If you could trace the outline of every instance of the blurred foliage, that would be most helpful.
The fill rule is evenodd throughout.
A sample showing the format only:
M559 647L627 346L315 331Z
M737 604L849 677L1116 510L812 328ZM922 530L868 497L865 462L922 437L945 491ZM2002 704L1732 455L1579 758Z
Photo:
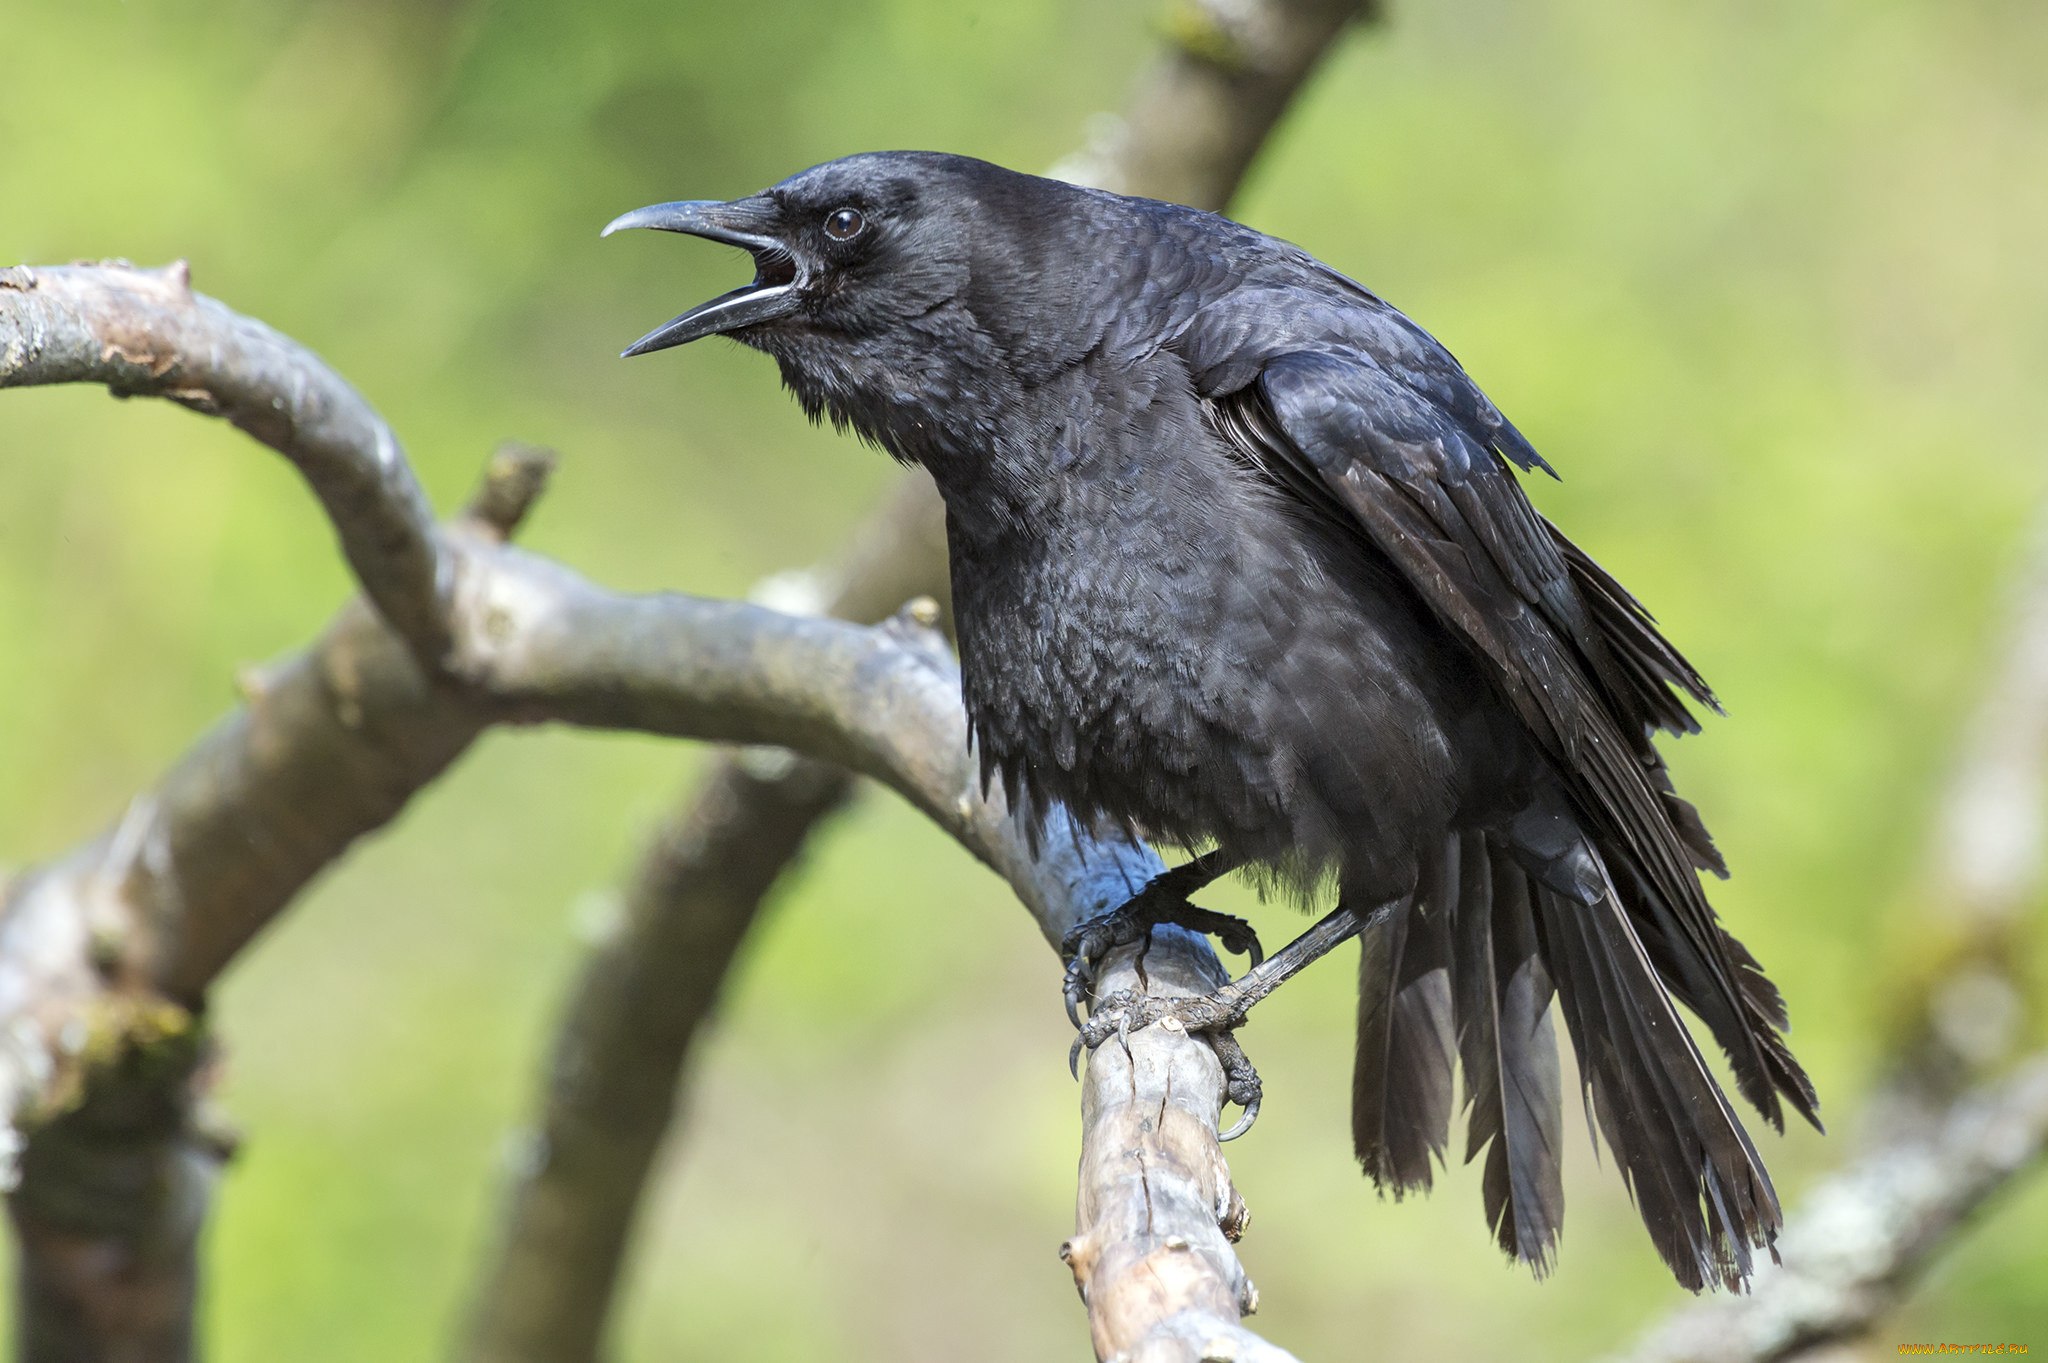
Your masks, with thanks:
M1444 337L1567 477L1535 496L1649 602L1721 690L1731 715L1676 758L1738 871L1717 902L1784 985L1837 1134L1762 1141L1790 1194L1848 1149L1910 929L1929 806L1997 625L1997 588L2048 478L2040 375L2048 368L2047 10L2030 0L1414 0L1339 52L1262 163L1238 213L1368 280ZM600 244L595 229L618 211L661 198L735 194L857 148L928 145L1043 167L1121 100L1158 16L1136 0L768 1L13 0L0 98L0 260L189 257L199 287L315 346L390 416L439 503L451 506L501 436L557 444L567 461L528 541L613 584L736 594L764 572L824 556L893 471L873 454L805 426L765 361L726 346L618 364L622 343L739 277L728 254L645 233ZM689 1102L689 1122L650 1215L620 1333L620 1358L1036 1359L1085 1356L1084 1323L1054 1249L1069 1224L1075 1116L1053 960L999 886L893 801L877 796L823 839L748 958ZM631 737L500 734L330 877L236 967L216 1007L231 1059L222 1099L249 1134L213 1225L206 1335L227 1363L434 1358L452 1340L557 999L644 826L685 787L691 754ZM0 397L1 853L19 865L93 831L229 703L233 670L306 641L348 589L325 527L286 467L227 428L168 407L67 390ZM1282 994L1247 1033L1272 1101L1234 1164L1257 1217L1245 1250L1273 1337L1309 1357L1586 1358L1675 1302L1615 1177L1578 1143L1562 1269L1534 1285L1490 1250L1472 1172L1454 1168L1431 1200L1380 1204L1355 1174L1345 1143L1351 980L1334 964ZM1991 1214L1890 1334L2048 1343L2048 1185Z

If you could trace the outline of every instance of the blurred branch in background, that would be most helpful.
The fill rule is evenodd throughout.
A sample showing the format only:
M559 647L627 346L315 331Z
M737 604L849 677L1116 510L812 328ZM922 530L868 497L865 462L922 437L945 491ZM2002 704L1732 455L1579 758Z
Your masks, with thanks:
M1228 204L1302 84L1348 25L1381 18L1380 0L1171 0L1162 12L1162 50L1137 87L1126 115L1097 123L1088 147L1053 170L1062 178L1122 193L1165 199L1220 211Z
M523 1156L510 1171L506 1220L473 1311L467 1356L476 1363L580 1363L598 1356L640 1199L671 1120L689 1051L767 894L817 825L844 804L852 789L838 773L803 759L725 755L704 778L690 808L656 833L625 894L626 911L577 980L557 1039L536 1130L514 1146ZM1141 80L1125 117L1104 117L1091 146L1054 170L1069 179L1215 209L1225 207L1291 99L1347 24L1378 10L1362 0L1265 0L1230 4L1187 0L1166 10L1163 48ZM771 600L858 621L878 620L915 595L946 599L943 509L927 475L908 474L861 530L837 571L788 575L763 584ZM1143 1069L1148 1083L1165 1081L1173 1065L1190 1066L1220 1095L1213 1057L1180 1056ZM1090 1299L1100 1349L1103 1319L1139 1316ZM1243 1279L1227 1245L1218 1260L1219 1281ZM1198 1087L1176 1098L1199 1108L1207 1101ZM1173 1051L1202 1049L1182 1037ZM1234 1313L1213 1323L1236 1330Z
M2038 929L2037 911L2048 885L2048 505L2036 517L2027 559L2013 582L2007 622L1953 775L1938 807L1929 868L1909 910L1910 964L1894 990L1900 1022L1887 1074L1862 1115L1861 1154L1810 1193L1780 1242L1781 1263L1762 1267L1748 1296L1703 1302L1678 1313L1647 1335L1628 1363L1773 1363L1860 1340L1891 1314L1935 1258L1987 1201L2048 1157L2048 1054L2036 1055L2002 1076L2040 1019L2027 1017L2022 938Z
M2026 557L2012 583L1997 653L1985 671L1986 685L1964 735L1958 761L1937 808L1929 865L1915 893L1906 968L1895 989L1895 1066L1887 1085L1888 1102L1936 1106L2008 1061L2041 1019L2027 1017L2030 981L2021 978L2024 940L2038 930L2036 914L2048 889L2048 505L2034 517Z
M2048 1148L2048 1057L2039 1057L2005 1079L1928 1114L1931 1128L1895 1132L1812 1190L1778 1242L1782 1263L1760 1267L1749 1295L1709 1300L1686 1308L1654 1329L1624 1363L1778 1363L1862 1339L1889 1317L1936 1256L1949 1247L1974 1214L2016 1177L2037 1167Z
M627 1241L654 1160L674 1115L683 1064L770 889L800 855L812 830L847 801L854 783L844 769L788 752L756 749L719 755L692 799L650 839L624 897L623 912L583 966L555 1042L539 1124L516 1147L506 1225L490 1252L486 1279L473 1310L468 1355L475 1360L595 1358L614 1299ZM944 512L928 477L906 476L860 531L825 613L860 622L879 620L909 599L944 590ZM822 574L780 579L772 595L816 612Z

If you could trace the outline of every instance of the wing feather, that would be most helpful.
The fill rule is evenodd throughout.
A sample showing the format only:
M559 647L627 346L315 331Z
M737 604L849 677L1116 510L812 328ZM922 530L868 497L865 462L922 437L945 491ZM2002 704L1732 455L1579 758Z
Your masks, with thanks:
M1646 949L1684 1003L1703 1018L1730 1059L1744 1094L1773 1125L1782 1125L1780 1097L1812 1120L1816 1106L1810 1083L1777 1036L1775 993L1716 920L1695 872L1721 866L1693 809L1675 796L1647 733L1690 720L1682 695L1711 703L1711 692L1624 590L1544 521L1525 497L1501 450L1483 443L1508 427L1470 429L1432 395L1450 386L1441 372L1422 393L1363 351L1318 350L1270 357L1248 387L1211 398L1214 423L1236 448L1319 511L1354 528L1400 572L1437 616L1478 654L1491 681L1550 755L1636 910ZM1491 414L1491 403L1476 398L1450 407Z
M1553 986L1577 1051L1589 1109L1614 1150L1658 1249L1687 1286L1741 1279L1780 1223L1767 1175L1674 1009L1674 999L1700 1017L1727 1056L1742 1094L1776 1127L1787 1104L1818 1126L1814 1089L1783 1041L1784 1004L1753 958L1717 921L1697 872L1726 870L1694 808L1677 796L1652 735L1698 729L1688 702L1718 709L1712 692L1634 597L1533 509L1509 465L1548 468L1427 334L1365 294L1360 325L1345 346L1327 344L1203 371L1240 376L1231 392L1205 392L1214 426L1237 451L1319 515L1361 536L1459 640L1548 756L1599 859L1606 890L1584 904L1530 881L1524 868L1473 836L1447 891L1424 885L1407 911L1365 942L1355 1114L1361 1159L1385 1185L1427 1182L1430 1143L1403 1129L1394 1109L1404 1088L1429 1095L1426 1124L1435 1131L1435 1047L1393 1045L1412 934L1438 900L1447 904L1456 1046L1467 1084L1471 1149L1487 1149L1487 1215L1502 1246L1542 1268L1554 1246L1563 1208L1555 1161L1555 1055L1547 1072L1532 1049L1552 1045L1547 1014Z

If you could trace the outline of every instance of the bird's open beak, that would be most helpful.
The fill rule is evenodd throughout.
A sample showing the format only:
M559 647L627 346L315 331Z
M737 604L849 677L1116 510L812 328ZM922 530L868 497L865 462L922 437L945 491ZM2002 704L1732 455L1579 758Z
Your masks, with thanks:
M789 315L797 309L798 265L788 249L772 234L774 206L758 198L731 201L683 201L652 205L624 214L605 227L602 236L630 228L649 228L688 234L744 248L754 255L757 275L751 283L706 302L649 333L622 352L624 358L680 345L694 340Z

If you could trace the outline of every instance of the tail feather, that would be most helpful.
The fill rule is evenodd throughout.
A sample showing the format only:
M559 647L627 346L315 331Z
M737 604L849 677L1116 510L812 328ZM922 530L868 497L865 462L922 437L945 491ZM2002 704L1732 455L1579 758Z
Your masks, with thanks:
M1354 1072L1353 1130L1355 1150L1363 1168L1380 1189L1395 1195L1432 1186L1432 1162L1443 1160L1453 1105L1453 1039L1450 970L1449 907L1457 873L1446 857L1435 858L1416 893L1361 933L1358 1039Z
M1742 1095L1777 1129L1783 1130L1781 1098L1817 1128L1821 1126L1815 1089L1781 1035L1788 1021L1782 996L1746 948L1717 923L1710 925L1718 954L1702 953L1659 893L1632 876L1630 902L1639 907L1632 923L1658 975L1675 997L1705 1023L1729 1062Z
M1662 986L1625 910L1612 892L1590 907L1538 890L1537 923L1579 1061L1581 1080L1657 1249L1683 1286L1696 1291L1716 1280L1736 1288L1751 1270L1753 1248L1770 1248L1781 1223L1780 1209L1767 1173Z
M1487 1220L1504 1252L1527 1263L1540 1278L1550 1267L1561 1232L1563 1205L1561 1174L1561 1086L1557 1045L1549 1012L1554 987L1537 939L1526 872L1472 834L1452 841L1461 865L1453 916L1455 1016L1468 1112L1468 1162L1486 1150L1482 1190Z
M1637 754L1668 818L1672 832L1676 835L1696 869L1710 873L1721 879L1729 878L1729 869L1696 807L1676 792L1666 762L1646 736Z
M1815 1089L1779 1034L1787 1027L1782 999L1741 944L1717 924L1703 897L1667 866L1660 875L1637 830L1612 849L1609 866L1623 881L1643 945L1669 989L1707 1024L1734 1070L1741 1092L1775 1128L1783 1129L1781 1098L1816 1127L1820 1126ZM1698 869L1725 878L1728 870L1696 809L1674 791L1666 763L1649 740L1652 731L1689 732L1698 729L1684 703L1686 698L1718 711L1713 692L1682 654L1659 633L1651 616L1628 591L1553 527L1551 532L1577 590L1597 627L1588 660L1603 686L1663 816L1666 831Z
M1543 1275L1554 1260L1563 1222L1560 1060L1551 1009L1555 999L1574 1047L1589 1119L1615 1156L1652 1241L1680 1283L1695 1292L1715 1282L1737 1287L1752 1269L1755 1250L1772 1248L1782 1217L1768 1174L1676 1008L1698 991L1648 944L1674 925L1660 923L1654 897L1635 879L1583 905L1537 883L1511 849L1484 835L1469 833L1451 837L1409 898L1361 934L1359 1046L1354 1076L1353 1135L1361 1165L1383 1192L1428 1189L1448 1141L1454 1063L1464 1075L1468 1163L1484 1152L1483 1196L1488 1223L1502 1249ZM1743 989L1744 1017L1719 1019L1748 1029L1772 1055L1784 1049L1770 1024L1783 1005L1739 945L1728 949Z

